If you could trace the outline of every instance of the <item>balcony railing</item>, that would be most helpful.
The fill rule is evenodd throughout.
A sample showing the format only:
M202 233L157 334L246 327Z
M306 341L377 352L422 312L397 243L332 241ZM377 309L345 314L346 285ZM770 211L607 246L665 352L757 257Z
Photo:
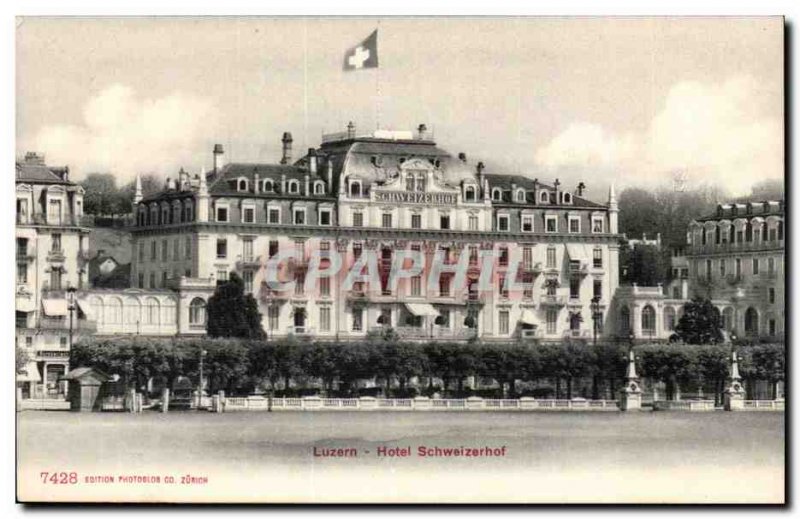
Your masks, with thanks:
M288 334L293 335L314 335L314 329L307 326L302 326L292 325L288 327Z
M589 269L587 264L583 264L579 265L569 265L569 275L576 275L585 276L589 274Z
M706 253L735 252L740 251L751 251L768 250L783 247L785 243L784 240L772 240L770 241L751 242L723 243L701 244L688 246L688 251L693 254Z
M40 225L63 226L80 226L85 224L84 218L79 216L69 214L60 216L49 216L44 213L36 213L32 215L23 215L17 214L17 224L24 225Z
M539 329L520 329L520 335L522 339L527 340L541 339L544 335L543 330Z
M70 320L68 316L64 318L56 318L40 317L36 328L46 330L69 330L70 326ZM72 327L73 333L78 334L93 334L97 332L97 325L95 321L77 319L77 316L73 316Z
M245 255L237 255L236 268L239 270L246 268L258 268L261 264L261 256Z
M540 301L540 305L553 306L564 306L566 303L566 297L562 295L548 295L546 294L541 296Z
M47 256L47 261L65 261L65 256L64 252L61 248L56 250L52 250L48 251Z
M589 330L583 330L579 329L575 330L571 329L569 330L565 330L562 337L569 338L589 338Z

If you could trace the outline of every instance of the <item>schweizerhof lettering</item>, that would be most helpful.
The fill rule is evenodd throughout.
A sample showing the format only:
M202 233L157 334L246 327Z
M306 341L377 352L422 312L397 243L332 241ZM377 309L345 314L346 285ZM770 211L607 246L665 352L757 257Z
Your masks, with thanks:
M457 203L457 193L430 193L416 192L394 191L379 191L375 193L375 201L382 202L407 203L420 204L453 205Z

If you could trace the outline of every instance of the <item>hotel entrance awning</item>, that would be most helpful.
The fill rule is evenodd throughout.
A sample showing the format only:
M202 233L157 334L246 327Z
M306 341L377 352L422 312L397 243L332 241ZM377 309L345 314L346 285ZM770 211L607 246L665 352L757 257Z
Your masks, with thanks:
M404 303L409 312L416 316L430 316L435 317L439 316L439 312L430 304L426 303Z
M38 370L37 363L34 361L29 361L24 369L24 373L17 373L16 378L17 382L37 382L42 381Z
M45 315L52 317L62 317L67 315L68 311L68 305L66 299L43 299L42 302Z
M77 305L80 309L81 312L85 315L88 320L95 320L95 316L93 315L91 305L86 301L76 300Z
M583 262L588 262L591 252L587 246L582 244L566 244L567 253L570 260L577 260Z
M16 297L16 311L23 312L33 312L35 309L35 303L32 297Z

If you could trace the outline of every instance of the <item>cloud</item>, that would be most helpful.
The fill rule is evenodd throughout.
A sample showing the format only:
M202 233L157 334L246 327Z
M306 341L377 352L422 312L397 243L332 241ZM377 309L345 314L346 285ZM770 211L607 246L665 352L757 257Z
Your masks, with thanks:
M158 99L140 99L129 86L116 84L108 87L87 101L83 110L83 123L79 125L54 125L41 127L34 135L22 139L23 150L17 151L36 150L45 154L49 165L69 165L78 179L92 172L110 172L117 175L119 185L129 181L138 173L157 171L168 175L180 167L196 162L209 127L215 123L213 105L206 99L177 92Z
M536 152L536 160L539 165L552 170L589 172L604 171L617 180L635 184L654 185L665 182L676 172L682 172L689 185L713 183L726 187L733 195L748 194L753 183L764 178L783 178L783 130L781 118L765 113L759 102L759 84L750 77L736 77L715 85L691 81L676 83L669 91L661 108L641 135L614 132L597 125L583 122L571 124L551 141Z

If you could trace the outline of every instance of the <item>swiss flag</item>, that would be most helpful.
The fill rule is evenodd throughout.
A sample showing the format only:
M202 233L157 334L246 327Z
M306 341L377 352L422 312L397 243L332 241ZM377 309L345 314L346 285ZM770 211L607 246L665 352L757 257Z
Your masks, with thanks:
M363 42L347 51L344 60L344 70L349 71L370 68L378 68L377 37L378 31L376 28Z

